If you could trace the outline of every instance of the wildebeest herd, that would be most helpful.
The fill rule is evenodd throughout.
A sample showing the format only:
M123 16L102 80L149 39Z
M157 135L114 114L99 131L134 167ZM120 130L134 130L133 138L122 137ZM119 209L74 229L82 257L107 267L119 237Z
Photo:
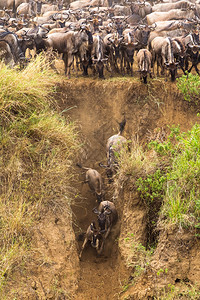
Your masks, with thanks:
M81 259L83 251L88 241L90 241L92 247L96 248L97 254L101 254L103 250L106 240L110 232L112 227L116 222L118 218L117 210L114 203L110 201L105 200L105 191L103 185L103 180L100 173L94 169L82 167L79 163L77 166L86 170L86 175L85 182L89 184L90 189L94 192L96 197L99 204L98 208L95 207L92 211L97 215L97 222L98 226L97 227L95 221L92 221L88 227L86 232L85 237L80 253L79 258ZM126 138L121 135L124 129L126 122L125 118L120 124L120 128L119 133L112 136L108 139L106 147L107 159L107 165L99 164L102 168L103 167L107 169L107 175L110 181L112 176L116 171L118 167L118 156L120 152L124 147L128 146Z
M85 77L91 71L93 75L98 74L99 78L105 78L105 68L110 76L117 74L125 75L139 72L141 80L147 84L147 76L154 75L154 65L157 64L157 76L159 76L159 68L161 68L161 74L166 76L169 74L172 81L176 79L178 67L184 73L189 72L194 68L198 74L199 52L199 45L200 4L194 0L162 0L161 2L152 0L147 1L141 0L134 1L128 0L80 0L69 3L62 0L53 1L33 0L0 0L0 59L4 59L5 63L11 66L28 61L31 56L27 50L35 49L35 56L42 51L49 53L57 53L61 55L65 68L65 73L69 78L71 69L82 72ZM136 54L138 69L133 71L134 54ZM56 68L52 60L51 65Z

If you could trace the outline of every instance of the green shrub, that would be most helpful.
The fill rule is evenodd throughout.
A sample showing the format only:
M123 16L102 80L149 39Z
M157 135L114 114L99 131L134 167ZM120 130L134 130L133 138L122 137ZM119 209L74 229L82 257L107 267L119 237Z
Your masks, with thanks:
M200 88L200 81L199 76L198 74L194 75L191 73L187 73L186 75L182 75L181 77L177 79L177 86L178 88L184 96L184 99L189 102L193 100L193 102L194 100L197 104L199 100Z
M145 202L150 205L154 201L162 201L162 200L164 196L164 188L163 186L166 180L165 172L159 169L155 171L157 172L150 175L146 175L148 176L144 179L143 179L140 177L136 182L137 189L140 193L140 195Z
M200 184L199 180L200 176L200 127L198 123L192 127L192 129L186 133L182 133L176 128L172 128L171 133L168 137L166 142L164 144L156 142L151 143L151 147L153 146L162 160L164 155L166 157L164 173L166 173L166 182L164 190L158 188L160 187L155 181L155 185L157 192L163 195L163 205L161 211L161 215L164 219L166 218L165 222L170 222L187 226L193 226L198 222L200 215L199 203L200 195ZM153 180L147 177L142 184L143 185L140 189L145 197L153 198L153 194L149 193L150 189L148 185ZM158 173L158 177L163 175ZM158 179L159 182L162 179Z

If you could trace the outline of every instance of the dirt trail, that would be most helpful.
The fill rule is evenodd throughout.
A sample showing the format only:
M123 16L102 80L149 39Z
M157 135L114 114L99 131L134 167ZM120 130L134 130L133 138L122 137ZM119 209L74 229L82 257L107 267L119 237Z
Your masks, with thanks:
M103 254L99 257L94 250L89 244L83 253L81 262L80 263L80 270L79 287L75 299L92 299L90 300L99 299L103 300L110 299L117 299L127 276L127 271L121 265L121 259L118 252L117 239L119 235L119 221L113 229L108 241L107 240ZM83 166L95 168L102 174L105 179L104 183L107 188L106 195L106 200L112 200L111 188L107 183L104 169L102 169L97 165L101 161L105 161L106 157L105 146L107 138L114 132L111 126L113 120L107 118L108 112L105 112L104 102L92 101L91 98L86 96L82 101L75 103L73 102L74 109L70 110L70 117L74 120L78 120L81 127L82 134L85 139L85 146L81 158L81 162ZM81 199L77 198L75 205L73 206L74 220L75 224L74 229L77 237L81 231L85 232L91 221L96 220L96 215L91 211L97 205L96 198L90 190L88 185L83 183L85 176L85 171L77 168L77 172L80 173L79 180L80 183L77 187L80 192ZM78 248L81 248L83 241L79 241L78 244ZM115 120L115 129L118 130L118 125Z

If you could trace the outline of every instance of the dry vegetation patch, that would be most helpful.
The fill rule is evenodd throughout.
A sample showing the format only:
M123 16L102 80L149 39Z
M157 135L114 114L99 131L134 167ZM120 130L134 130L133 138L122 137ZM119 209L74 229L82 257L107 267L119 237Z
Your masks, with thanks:
M28 273L25 272L27 264L31 264L31 259L36 253L33 247L33 237L40 223L40 218L47 214L48 209L54 213L64 210L69 217L65 219L70 228L71 220L70 204L74 191L70 184L73 178L72 163L80 147L76 124L69 121L58 112L52 96L56 90L56 86L62 79L51 72L43 56L39 56L27 68L21 71L6 68L2 63L0 67L0 145L0 167L0 243L1 247L0 258L0 284L1 298L9 299L18 294L14 289L15 285L19 286ZM21 281L15 279L16 274L20 274ZM12 290L9 286L10 280L13 280ZM69 238L73 242L73 234ZM31 286L26 287L31 290ZM55 294L59 292L57 288Z

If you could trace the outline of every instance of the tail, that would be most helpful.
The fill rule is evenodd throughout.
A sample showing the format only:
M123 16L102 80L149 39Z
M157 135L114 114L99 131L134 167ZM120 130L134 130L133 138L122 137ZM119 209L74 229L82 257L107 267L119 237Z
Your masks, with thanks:
M124 118L122 122L120 123L119 124L120 128L119 130L119 134L120 136L123 132L126 124L126 119L124 115Z
M15 0L13 2L12 12L15 18L16 18L16 5Z

